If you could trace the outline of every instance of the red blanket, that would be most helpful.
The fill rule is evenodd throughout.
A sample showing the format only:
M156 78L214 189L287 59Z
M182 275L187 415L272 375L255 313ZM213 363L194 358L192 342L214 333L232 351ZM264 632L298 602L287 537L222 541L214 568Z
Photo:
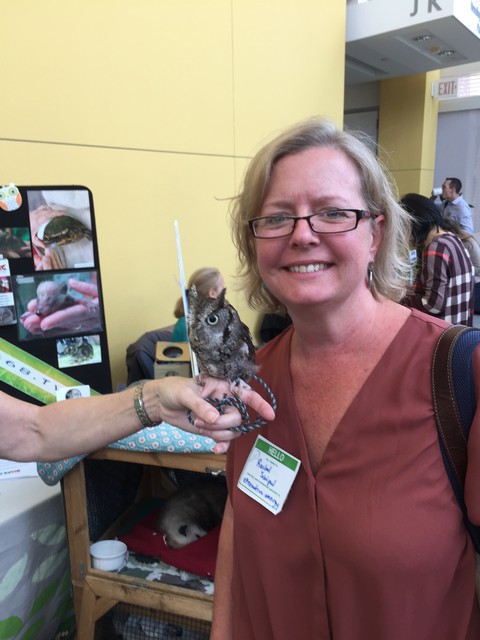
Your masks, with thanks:
M172 549L165 544L162 534L155 530L155 523L158 517L158 511L154 511L135 524L130 531L118 538L125 543L130 551L158 557L164 562L182 570L190 572L203 577L214 578L220 526L216 527L203 537L179 549Z

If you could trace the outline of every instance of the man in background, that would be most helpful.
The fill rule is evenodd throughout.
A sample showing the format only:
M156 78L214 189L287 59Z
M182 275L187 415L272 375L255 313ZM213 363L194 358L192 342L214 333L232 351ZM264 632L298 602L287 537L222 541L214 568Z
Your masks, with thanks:
M473 223L471 209L469 205L460 194L462 189L462 182L457 178L446 178L442 185L442 201L440 207L444 217L454 220L466 233L473 234Z

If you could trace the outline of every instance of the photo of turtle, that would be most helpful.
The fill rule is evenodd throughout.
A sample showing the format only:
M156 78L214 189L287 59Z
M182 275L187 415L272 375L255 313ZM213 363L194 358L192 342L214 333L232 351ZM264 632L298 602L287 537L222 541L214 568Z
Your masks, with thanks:
M31 190L27 192L32 245L33 249L34 265L36 271L57 270L76 268L94 267L94 263L91 215L88 190L47 190L37 191Z

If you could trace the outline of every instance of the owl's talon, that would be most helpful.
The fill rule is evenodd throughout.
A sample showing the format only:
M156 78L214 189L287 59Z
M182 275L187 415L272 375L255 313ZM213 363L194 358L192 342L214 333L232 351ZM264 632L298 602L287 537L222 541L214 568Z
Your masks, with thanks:
M239 396L240 391L245 390L250 390L251 388L245 381L240 378L238 378L234 381L230 382L230 390L232 394L233 395L237 397Z

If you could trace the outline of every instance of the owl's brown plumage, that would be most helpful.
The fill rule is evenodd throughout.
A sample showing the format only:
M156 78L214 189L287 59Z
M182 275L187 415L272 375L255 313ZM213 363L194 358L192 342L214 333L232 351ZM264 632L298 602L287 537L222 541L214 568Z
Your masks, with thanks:
M255 364L255 350L249 329L241 320L235 308L225 299L226 289L223 289L217 298L204 298L199 295L194 285L189 289L188 302L187 328L190 345L197 357L200 373L205 372L210 376L227 380L233 382L239 378L246 380L256 373L257 368Z

